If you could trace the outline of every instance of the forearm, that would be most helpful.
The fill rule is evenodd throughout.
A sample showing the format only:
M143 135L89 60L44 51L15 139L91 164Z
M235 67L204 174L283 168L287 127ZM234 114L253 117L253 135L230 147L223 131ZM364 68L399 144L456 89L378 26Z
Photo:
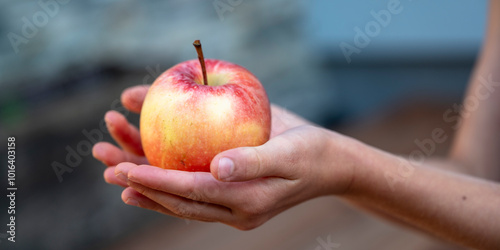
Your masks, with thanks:
M500 246L500 239L498 235L500 228L500 185L453 172L445 171L426 166L414 166L406 160L375 149L356 141L352 140L349 146L342 146L347 156L352 157L352 163L355 167L354 177L349 189L342 197L370 209L390 216L409 225L438 236L473 247L492 248Z
M500 158L498 152L500 152L500 141L497 135L500 130L500 26L500 1L490 1L488 22L488 26L484 43L472 75L468 89L464 99L462 111L460 115L447 113L443 118L457 121L457 131L455 140L449 157L468 168L468 172L472 175L493 180L500 180Z
M385 211L379 207L377 207L370 203L364 202L362 200L348 199L343 200L362 210L389 221L408 228L416 229L422 231L421 229L414 225L409 224L387 211ZM467 174L469 170L464 167L463 165L459 165L453 162L446 158L434 158L430 159L426 159L426 166L434 168L448 171L452 171L464 174Z

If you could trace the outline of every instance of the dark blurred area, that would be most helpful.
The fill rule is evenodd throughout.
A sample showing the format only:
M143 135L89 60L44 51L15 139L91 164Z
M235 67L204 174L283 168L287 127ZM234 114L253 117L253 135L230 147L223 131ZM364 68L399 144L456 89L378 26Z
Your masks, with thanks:
M6 190L0 192L0 249L320 249L329 236L343 249L448 249L448 245L414 231L409 231L363 214L331 197L314 200L284 213L260 228L249 232L241 232L223 225L185 221L123 204L120 198L121 188L106 184L101 176L105 167L91 156L91 145L100 140L112 141L102 121L106 110L114 109L124 113L136 126L140 116L126 111L120 103L120 93L127 87L142 84L151 84L158 75L175 64L197 57L191 42L197 38L202 41L206 57L226 60L239 64L253 72L263 83L271 101L326 127L334 129L394 153L407 154L415 149L414 139L427 137L435 127L442 127L452 135L451 125L443 121L442 113L460 101L482 40L485 25L486 1L399 1L398 11L390 12L387 1L335 1L237 0L191 1L42 0L38 1L0 1L0 137L1 183L7 187L7 136L16 137L16 244L7 241L4 227L8 220ZM451 140L439 146L436 156L444 155Z

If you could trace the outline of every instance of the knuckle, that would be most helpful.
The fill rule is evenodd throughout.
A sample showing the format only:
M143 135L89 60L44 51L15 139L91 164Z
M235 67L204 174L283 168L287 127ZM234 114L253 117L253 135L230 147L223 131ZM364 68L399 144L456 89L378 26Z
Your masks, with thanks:
M149 191L150 190L144 189L134 189L137 191L141 194L147 197L152 197L152 196Z
M278 137L274 138L276 145L284 145L280 149L280 153L275 160L279 164L288 166L292 166L296 165L300 163L307 149L306 145L298 140L300 139L298 135L290 135L286 137Z
M196 173L194 173L191 181L188 183L185 197L190 200L197 201L206 201L206 198L202 189L199 184L198 179L198 174Z
M187 199L195 201L200 201L202 199L201 195L198 194L194 192L189 192L186 196Z
M170 209L173 213L180 217L183 217L188 218L192 217L196 214L186 203L182 202L177 202L179 203L174 204Z
M261 217L268 213L268 212L270 208L268 204L267 203L260 200L257 202L254 200L243 203L240 210L243 215L246 219L253 219Z
M245 176L258 176L262 173L263 169L263 165L262 158L263 156L257 147L249 147L248 149L249 151L251 162L249 163L253 166L245 166L245 172L246 170Z

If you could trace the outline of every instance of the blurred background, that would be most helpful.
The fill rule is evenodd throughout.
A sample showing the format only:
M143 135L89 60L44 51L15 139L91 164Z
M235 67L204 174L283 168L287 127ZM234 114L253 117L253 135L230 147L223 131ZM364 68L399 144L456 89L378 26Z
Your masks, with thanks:
M460 102L481 43L485 28L487 1L469 0L417 1L405 0L367 1L287 0L134 1L102 0L82 1L60 0L20 1L2 0L0 4L0 139L0 160L5 167L7 136L16 136L17 163L16 244L6 240L7 209L6 190L0 192L0 249L332 249L440 249L457 248L423 234L373 217L333 197L324 197L307 202L285 212L258 229L242 232L224 225L186 221L125 205L120 198L121 188L106 184L101 176L105 167L91 156L91 146L98 140L112 141L103 124L103 115L110 109L121 111L136 125L140 116L126 112L120 103L121 91L130 86L152 83L159 74L177 63L197 57L191 42L201 39L206 57L227 60L241 65L253 72L265 86L271 101L322 125L394 153L407 154L418 148L413 140L428 138L434 128L442 128L452 137L454 125L442 119L444 112ZM452 138L437 146L434 156L445 155ZM6 187L7 171L4 166L0 172L2 187Z

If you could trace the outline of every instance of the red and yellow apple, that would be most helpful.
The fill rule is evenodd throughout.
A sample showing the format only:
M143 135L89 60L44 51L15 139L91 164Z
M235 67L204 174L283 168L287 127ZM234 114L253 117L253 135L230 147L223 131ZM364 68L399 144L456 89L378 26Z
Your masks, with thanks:
M177 64L160 75L149 89L142 108L140 120L140 133L144 152L150 164L161 168L191 171L210 171L210 164L215 155L229 149L245 146L257 146L264 143L269 139L271 126L270 105L265 90L257 78L250 72L241 66L225 61L201 58L200 61L194 60L187 61ZM204 80L202 67L200 62L204 62L206 66L206 81Z

